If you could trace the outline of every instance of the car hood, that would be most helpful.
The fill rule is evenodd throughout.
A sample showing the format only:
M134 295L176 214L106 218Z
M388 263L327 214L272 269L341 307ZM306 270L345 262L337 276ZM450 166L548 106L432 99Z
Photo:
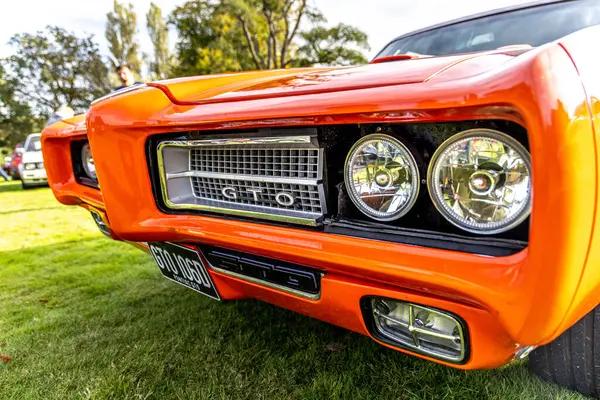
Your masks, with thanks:
M454 78L467 76L484 72L513 58L515 54L504 52L485 52L450 56L421 58L354 67L289 69L203 76L162 81L147 84L164 91L173 103L183 105L193 105L258 99L345 91L425 82L452 68Z
M42 162L43 160L43 156L41 151L34 151L30 152L27 152L23 153L22 159L21 161L23 164L28 163L35 163Z

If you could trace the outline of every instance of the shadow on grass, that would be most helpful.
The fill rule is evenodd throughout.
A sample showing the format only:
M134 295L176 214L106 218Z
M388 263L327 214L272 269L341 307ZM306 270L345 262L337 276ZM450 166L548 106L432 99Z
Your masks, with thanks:
M8 182L0 182L0 192L21 191L22 189L21 182L19 181L10 181Z
M465 372L428 362L379 346L368 338L292 312L253 300L219 303L162 278L149 256L131 247L100 238L2 253L0 257L0 301L3 305L8 336L0 338L9 344L4 351L13 355L13 361L0 369L0 387L8 388L10 396L60 398L66 393L101 398L130 398L323 399L570 399L580 398L540 381L528 373L523 363L510 365L500 370ZM10 265L18 277L13 278L1 269ZM39 298L48 298L48 303L40 303Z
M64 209L64 206L60 205L59 206L51 207L41 207L37 208L21 209L12 210L4 211L0 211L0 215L5 215L9 214L22 213L38 211L46 211L60 209Z

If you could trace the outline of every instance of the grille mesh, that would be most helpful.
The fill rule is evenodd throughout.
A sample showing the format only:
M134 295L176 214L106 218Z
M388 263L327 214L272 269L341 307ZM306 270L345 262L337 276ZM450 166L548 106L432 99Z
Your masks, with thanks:
M305 179L318 179L319 149L289 149L267 148L254 148L208 147L191 149L190 160L191 171L258 176L264 176Z
M319 197L318 187L315 185L304 185L264 182L253 182L242 180L235 180L215 178L193 177L192 184L194 195L199 198L222 201L238 204L244 204L288 210L300 211L309 213L322 214L322 209ZM282 192L289 193L294 197L295 201L293 205L289 206L280 205L275 199L276 194ZM237 196L237 199L231 199L224 196L221 191L226 187L234 189ZM257 190L261 190L261 194L257 194L258 200L255 200L253 192L248 191L248 189Z

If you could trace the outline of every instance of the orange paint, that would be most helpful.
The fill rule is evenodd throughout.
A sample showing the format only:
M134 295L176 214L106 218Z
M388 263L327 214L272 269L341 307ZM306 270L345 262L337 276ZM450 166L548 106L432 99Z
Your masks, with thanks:
M424 304L453 312L467 321L471 343L471 356L463 369L498 367L511 359L518 346L547 344L599 303L600 295L600 244L597 186L597 142L595 129L600 118L599 85L590 83L600 64L585 50L591 48L600 28L590 28L548 45L524 53L490 52L477 54L389 62L355 68L267 71L163 81L94 103L87 116L87 130L102 191L79 185L74 181L68 143L86 134L64 122L43 131L43 149L51 188L63 204L92 206L103 213L115 238L134 242L167 241L210 244L325 269L320 300L309 300L210 271L223 299L256 298L368 335L358 301L365 295L378 295ZM508 119L527 128L532 159L534 195L528 248L508 257L494 257L385 242L209 216L163 214L157 209L151 187L145 148L149 135L167 132L352 123L452 122L477 119Z

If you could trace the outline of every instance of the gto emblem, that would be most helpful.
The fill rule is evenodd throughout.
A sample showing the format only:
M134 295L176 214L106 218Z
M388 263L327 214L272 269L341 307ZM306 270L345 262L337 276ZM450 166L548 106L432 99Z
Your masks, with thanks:
M295 199L293 195L289 193L285 192L280 192L275 195L275 199L278 204L282 206L291 206L295 203ZM235 188L231 187L224 187L221 191L222 195L226 198L232 200L238 199L238 193ZM261 195L264 189L254 188L245 189L245 193L251 193L254 200L258 202L261 198Z

